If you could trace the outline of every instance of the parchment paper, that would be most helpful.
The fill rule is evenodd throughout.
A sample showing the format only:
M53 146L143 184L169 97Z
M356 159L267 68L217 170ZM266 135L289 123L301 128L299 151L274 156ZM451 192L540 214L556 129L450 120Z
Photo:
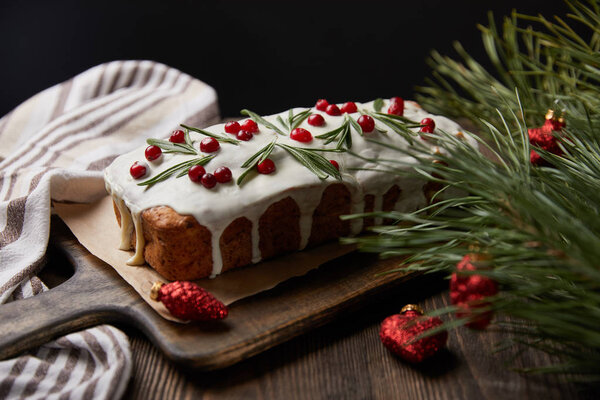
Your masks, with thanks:
M168 282L149 266L130 266L125 263L133 255L133 251L123 251L118 249L120 242L120 231L114 214L111 196L106 196L99 201L91 204L70 204L54 202L54 210L67 225L82 245L94 255L113 267L123 279L129 283L151 307L166 319L179 322L183 322L173 317L160 302L156 302L150 299L150 289L155 281ZM290 278L302 275L328 261L337 258L354 250L355 246L343 246L335 242L310 249L227 272L214 279L203 279L195 282L210 292L221 301L228 305L236 301L269 289Z

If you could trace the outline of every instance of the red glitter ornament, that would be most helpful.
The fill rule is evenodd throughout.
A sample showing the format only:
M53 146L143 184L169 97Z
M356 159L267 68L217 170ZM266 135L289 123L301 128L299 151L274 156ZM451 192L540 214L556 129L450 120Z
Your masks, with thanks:
M468 318L471 320L466 324L469 328L478 329L485 329L489 324L493 316L493 311L477 312L477 308L489 307L490 303L484 300L487 297L492 296L498 293L498 285L493 279L477 274L461 274L461 271L475 271L477 269L473 262L484 260L486 256L479 254L464 255L462 260L456 265L457 272L452 274L450 282L450 296L452 304L457 305L460 309L457 313L457 317L462 318Z
M156 281L151 290L150 297L156 301L161 301L173 316L185 320L207 321L225 319L228 314L228 308L220 301L204 289L192 282L184 281L176 281L166 284Z
M380 338L385 347L393 353L399 356L405 360L412 363L419 363L437 353L440 349L444 347L447 341L448 335L447 331L442 331L434 335L425 337L415 341L414 339L428 330L432 329L441 325L442 321L436 317L422 317L423 311L418 305L409 304L402 308L400 314L395 314L388 317L382 322L380 333Z
M545 122L543 126L538 128L532 128L528 129L528 132L530 144L534 145L554 154L561 156L563 152L559 146L557 137L554 136L552 132L561 132L566 125L564 117L556 118L553 110L548 110ZM530 150L530 162L535 165L544 165L549 166L550 164L545 160L534 150Z

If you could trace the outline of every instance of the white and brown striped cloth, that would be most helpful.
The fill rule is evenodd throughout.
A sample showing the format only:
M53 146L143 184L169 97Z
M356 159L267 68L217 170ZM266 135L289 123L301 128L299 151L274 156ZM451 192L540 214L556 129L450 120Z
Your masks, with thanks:
M0 304L35 295L47 289L35 275L42 267L50 232L51 199L62 201L91 202L104 195L103 169L117 156L143 144L148 137L166 137L180 122L202 127L219 121L219 115L215 92L210 86L175 69L150 61L116 61L95 67L34 96L0 119ZM16 358L0 362L0 398L120 398L125 391L131 370L131 356L127 336L113 327L104 325L65 336Z

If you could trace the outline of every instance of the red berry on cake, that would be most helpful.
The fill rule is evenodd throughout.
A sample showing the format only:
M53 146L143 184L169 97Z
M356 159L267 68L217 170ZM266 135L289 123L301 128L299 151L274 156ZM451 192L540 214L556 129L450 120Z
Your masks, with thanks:
M325 122L324 118L319 114L312 114L308 117L307 121L309 125L316 126L322 126Z
M404 102L401 98L400 101L391 102L391 103L388 109L387 113L390 114L394 115L403 116L404 110Z
M327 114L333 116L337 116L341 115L341 112L338 106L334 104L331 104L327 106L326 110L325 110Z
M152 146L148 146L145 150L145 157L148 161L152 161L155 160L161 156L162 152L162 151L158 146L150 145Z
M169 139L170 142L175 143L184 143L185 141L185 134L183 130L176 130L174 131L173 131Z
M347 102L342 105L341 110L342 113L354 113L358 111L356 104L353 102Z
M135 179L138 179L142 177L146 174L147 170L146 165L137 161L135 162L134 162L130 168L130 172L131 176Z
M239 140L244 141L248 141L253 138L253 134L246 130L241 130L237 133L236 138Z
M188 176L191 181L196 182L196 183L200 181L202 177L206 174L205 168L203 166L199 165L193 165L188 171Z
M215 177L217 182L222 183L226 183L232 180L232 174L230 169L224 166L223 166L218 168L214 171L214 175Z
M433 133L436 125L435 124L434 120L430 118L423 118L421 122L422 128L421 126L420 132L429 133Z
M263 161L257 165L257 169L259 173L264 174L269 174L275 171L275 166L274 162L270 159L269 160L268 158Z
M256 122L251 119L247 119L240 125L241 129L245 130L251 133L256 133L260 130Z
M201 184L207 188L212 188L217 184L217 180L213 174L207 173L201 177Z
M236 134L240 131L241 127L239 123L236 121L231 121L227 123L226 123L224 127L225 132L228 133L232 134Z
M404 106L404 102L403 98L399 97L393 97L390 99L390 103L398 103Z
M312 135L308 130L301 128L296 128L292 130L290 134L290 138L297 141L305 143L312 141Z
M375 126L375 123L372 117L367 115L362 115L358 118L357 122L361 127L363 131L363 132L368 133L373 131Z
M146 166L144 163L140 163L136 161L136 162L133 163L129 169L129 172L133 178L134 179L139 179L143 176L146 175Z
M329 105L328 101L325 99L319 99L316 103L315 108L318 110L322 111L326 111L326 110Z
M329 160L332 165L339 171L339 165L337 161L333 160Z
M211 153L217 151L220 147L219 143L216 139L211 137L208 137L203 139L200 143L200 150L205 153Z

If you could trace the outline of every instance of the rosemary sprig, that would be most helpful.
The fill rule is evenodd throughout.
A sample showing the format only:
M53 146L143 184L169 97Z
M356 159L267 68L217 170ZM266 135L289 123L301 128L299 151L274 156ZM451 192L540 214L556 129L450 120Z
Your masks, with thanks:
M173 143L166 140L149 138L147 140L147 144L156 146L160 148L165 153L180 153L194 155L199 154L196 150L191 144L187 143Z
M268 158L275 146L277 140L274 140L267 145L261 149L242 164L242 168L246 168L242 174L238 178L236 182L238 186L241 184L248 174L261 162Z
M315 136L316 138L324 140L326 145L332 142L337 140L336 150L342 149L345 143L347 149L350 149L352 146L351 127L353 127L362 137L363 133L362 129L358 123L351 118L348 114L344 114L344 121L341 126L333 130L320 135Z
M142 182L141 182L136 185L141 186L145 186L149 187L157 183L165 180L174 174L178 172L177 178L178 178L186 174L189 169L193 166L198 165L204 165L208 163L216 155L204 156L206 157L197 158L179 163L171 167L160 173L154 177Z
M243 115L244 115L248 116L257 123L261 124L266 127L284 136L286 136L285 132L284 132L275 125L263 118L257 114L249 110L245 109L244 109L239 112Z
M332 176L341 181L341 173L332 165L330 161L321 155L320 152L344 152L344 150L334 149L317 149L297 147L278 143L275 145L285 150L303 165L321 179L323 180L330 176Z
M376 120L380 122L390 128L395 132L405 138L411 145L416 134L409 129L413 128L417 128L422 126L418 123L402 116L395 115L378 112L372 112L365 110L364 113L371 116Z
M214 138L218 141L221 142L228 143L236 145L239 145L240 141L226 136L213 133L207 131L202 129L189 126L182 124L179 125L185 129L186 129L186 136L190 134L187 131L193 131L201 134L207 136Z

